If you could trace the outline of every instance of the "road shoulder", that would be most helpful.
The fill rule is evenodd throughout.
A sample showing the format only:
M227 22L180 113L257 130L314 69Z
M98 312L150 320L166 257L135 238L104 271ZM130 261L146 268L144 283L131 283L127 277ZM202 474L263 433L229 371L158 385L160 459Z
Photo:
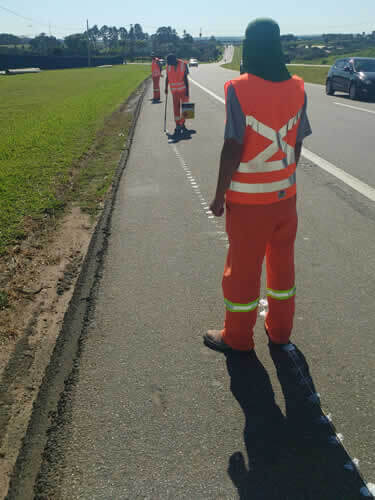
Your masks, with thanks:
M43 450L43 441L38 433L49 422L50 414L38 415L41 400L48 391L48 380L57 373L54 367L60 362L67 343L75 352L78 339L66 338L66 324L74 322L81 332L89 302L89 297L96 280L106 242L108 227L119 182L126 164L135 127L147 83L143 83L120 108L133 115L132 122L110 190L105 197L100 216L92 218L73 205L59 222L57 230L53 225L46 234L35 236L14 249L9 262L15 266L11 270L12 284L11 289L16 291L18 300L13 300L11 309L2 311L3 326L9 334L4 339L1 356L1 374L0 398L3 408L0 418L0 497L5 497L11 479L20 475L20 467L24 460L23 451L27 442L36 437L37 449ZM37 437L32 434L38 427ZM2 274L3 279L8 278L9 284L9 276ZM92 276L91 281L85 278Z

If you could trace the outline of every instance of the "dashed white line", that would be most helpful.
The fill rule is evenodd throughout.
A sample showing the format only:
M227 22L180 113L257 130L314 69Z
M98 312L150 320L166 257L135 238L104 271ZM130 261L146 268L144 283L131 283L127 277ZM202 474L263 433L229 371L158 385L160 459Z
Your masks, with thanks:
M375 202L375 190L366 184L347 173L315 154L303 147L302 153L305 157L323 169L341 180L345 183L371 200ZM330 438L329 442L334 445L341 445L343 438L343 434L336 434L332 426L333 435ZM225 104L224 100L194 80L190 79L193 83L223 104ZM361 489L361 494L366 497L370 497L375 489L375 485L368 483L367 486ZM319 404L320 395L313 392L310 398L311 402ZM261 311L260 315L265 314L265 311ZM226 247L229 248L229 243L226 243ZM330 423L331 420L328 416L327 419ZM212 214L209 218L215 218ZM222 236L220 239L224 239Z
M375 189L339 168L331 163L303 147L302 151L302 155L306 158L311 161L324 170L342 181L358 192L372 201L375 201ZM225 104L225 100L218 96L214 93L194 80L190 78L190 81L223 104ZM373 113L375 112L366 110L362 108L354 108ZM336 103L343 106L352 107L352 106Z
M199 185L197 181L190 171L187 167L186 163L175 145L173 145L174 152L185 172L186 177L189 181L192 188L195 194L199 198L201 207L207 217L211 222L215 224L215 225L218 230L218 222L212 212L209 208L209 204L206 201L204 197L201 193ZM216 233L220 238L218 239L228 241L226 237L224 239L221 235L226 234L222 231L216 231ZM228 247L228 243L226 246Z

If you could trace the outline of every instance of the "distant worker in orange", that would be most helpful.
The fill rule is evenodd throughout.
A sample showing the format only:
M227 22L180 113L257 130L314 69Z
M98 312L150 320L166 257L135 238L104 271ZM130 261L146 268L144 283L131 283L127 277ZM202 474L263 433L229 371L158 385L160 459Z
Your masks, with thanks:
M155 54L152 54L152 63L151 67L152 71L153 87L153 101L156 102L160 101L160 79L163 75L162 74L162 65L159 58L156 57Z
M170 86L173 98L174 116L176 127L172 139L176 140L187 132L185 125L185 119L182 114L181 109L181 104L189 102L189 91L188 74L189 72L187 63L181 59L177 59L174 54L169 54L167 57L167 75L165 87L165 94L168 95L168 83Z
M232 350L251 351L254 347L253 334L260 297L260 285L263 260L266 259L268 312L265 318L265 327L270 347L281 348L289 343L293 325L296 291L294 261L294 246L297 228L296 193L296 169L300 156L303 139L312 133L306 112L307 100L302 79L295 76L291 77L284 62L278 24L270 19L258 19L248 25L243 46L243 74L225 84L226 112L225 143L222 149L216 195L210 207L215 216L222 216L226 207L226 229L228 236L229 246L222 283L226 313L223 330L210 330L204 336L204 342L208 347L223 352Z

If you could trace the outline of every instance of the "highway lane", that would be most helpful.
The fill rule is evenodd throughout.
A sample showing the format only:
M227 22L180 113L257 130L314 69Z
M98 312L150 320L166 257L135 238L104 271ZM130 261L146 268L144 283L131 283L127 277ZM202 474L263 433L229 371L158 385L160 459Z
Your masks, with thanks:
M142 110L125 176L122 180L112 222L111 234L95 308L79 362L79 374L67 388L66 401L70 402L57 425L50 429L50 441L36 491L40 498L169 498L204 499L217 498L354 500L360 498L358 478L344 469L344 456L337 446L304 444L297 452L289 450L276 465L264 462L267 450L283 431L276 419L272 390L277 404L284 411L284 398L266 347L261 317L256 328L256 350L260 363L255 368L212 352L202 345L201 336L207 328L220 327L224 313L220 285L227 243L223 219L216 219L206 210L215 188L224 124L224 104L192 84L191 92L198 117L188 125L197 132L190 139L171 146L162 131L163 105L152 105L150 89ZM293 339L305 355L327 414L331 414L351 458L358 458L366 481L375 483L374 388L374 351L373 347L375 248L375 205L305 159L298 168L300 226L297 244L297 314ZM191 71L193 77L218 94L229 73L211 64ZM256 454L246 436L246 448L243 433L245 414L249 425L256 421L265 445ZM246 459L255 453L255 468L246 475L235 453L241 451ZM167 128L173 129L169 107Z
M304 338L309 350L313 346L318 379L330 400L327 406L332 409L344 429L348 429L348 414L352 420L352 438L361 447L366 446L358 431L358 407L354 410L355 401L364 396L367 400L362 411L367 415L366 434L373 434L375 408L372 400L374 393L371 380L374 367L374 354L365 352L372 350L375 315L373 304L375 261L372 250L375 242L375 204L336 178L328 174L310 162L303 160L298 170L299 192L300 227L297 248L297 259L299 278L304 296L298 299L301 314L297 315L298 338ZM225 73L222 77L213 66L192 72L191 77L223 98L223 81L233 77L233 72L221 69ZM336 144L332 141L329 158L336 166L336 151L341 143L336 135ZM183 144L187 158L194 154L193 164L198 164L201 152L197 150L191 151ZM314 132L317 125L317 114L313 109L315 100L310 99L310 114ZM369 448L369 470L374 470L374 452ZM306 141L308 148L326 159L325 154ZM340 370L331 369L339 360L347 359L345 369L340 363ZM374 157L371 153L375 146L372 142L367 159L368 167ZM361 396L352 387L353 377L358 378L354 385L360 390ZM223 105L207 94L209 101L214 100L223 110ZM375 175L373 175L372 186L375 186ZM207 191L211 181L207 178ZM202 92L199 87L192 92ZM358 163L358 170L364 167ZM341 368L347 373L344 377ZM367 381L363 386L361 381Z
M313 137L306 139L306 147L347 172L375 188L375 102L352 101L343 93L327 97L323 86L308 84L306 88L309 100L309 114L314 131Z
M375 188L375 102L351 101L343 92L333 96L326 96L324 86L313 84L306 84L306 91L308 98L308 111L314 134L306 140L305 145L309 150L317 154L346 172ZM197 69L191 67L191 77L209 89L222 98L224 98L224 92L223 87L226 80L237 77L239 73L221 68L222 73L217 71L217 66L211 64L210 67L201 66Z

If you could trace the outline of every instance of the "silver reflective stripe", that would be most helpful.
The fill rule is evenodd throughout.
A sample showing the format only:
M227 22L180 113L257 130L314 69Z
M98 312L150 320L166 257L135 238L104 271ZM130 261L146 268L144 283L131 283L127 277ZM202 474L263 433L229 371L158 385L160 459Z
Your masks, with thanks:
M284 139L287 134L298 122L302 114L302 109L282 127L278 130L275 130L258 120L253 116L246 116L246 125L250 127L256 132L271 141L273 142L253 159L246 163L241 163L238 172L242 173L267 172L281 170L295 163L295 152L294 147L290 146ZM273 162L268 162L269 159L276 154L280 150L282 150L286 156L284 159Z
M267 295L272 298L280 300L284 300L288 299L292 297L296 294L296 288L295 286L288 290L275 290L267 288Z
M256 159L246 163L240 163L239 168L238 166L237 172L242 173L262 173L267 172L278 171L288 167L286 158L282 159L284 160L280 160L271 162L267 162L257 161Z
M173 83L173 82L170 84L173 89L185 89L185 85L184 82L179 82Z
M250 312L254 310L258 307L259 299L259 298L252 302L243 304L230 302L229 300L224 298L224 300L227 310L231 312Z
M296 174L295 172L288 178L280 181L267 183L255 184L246 183L244 182L232 181L229 188L230 190L243 193L264 193L275 192L287 189L296 183Z

